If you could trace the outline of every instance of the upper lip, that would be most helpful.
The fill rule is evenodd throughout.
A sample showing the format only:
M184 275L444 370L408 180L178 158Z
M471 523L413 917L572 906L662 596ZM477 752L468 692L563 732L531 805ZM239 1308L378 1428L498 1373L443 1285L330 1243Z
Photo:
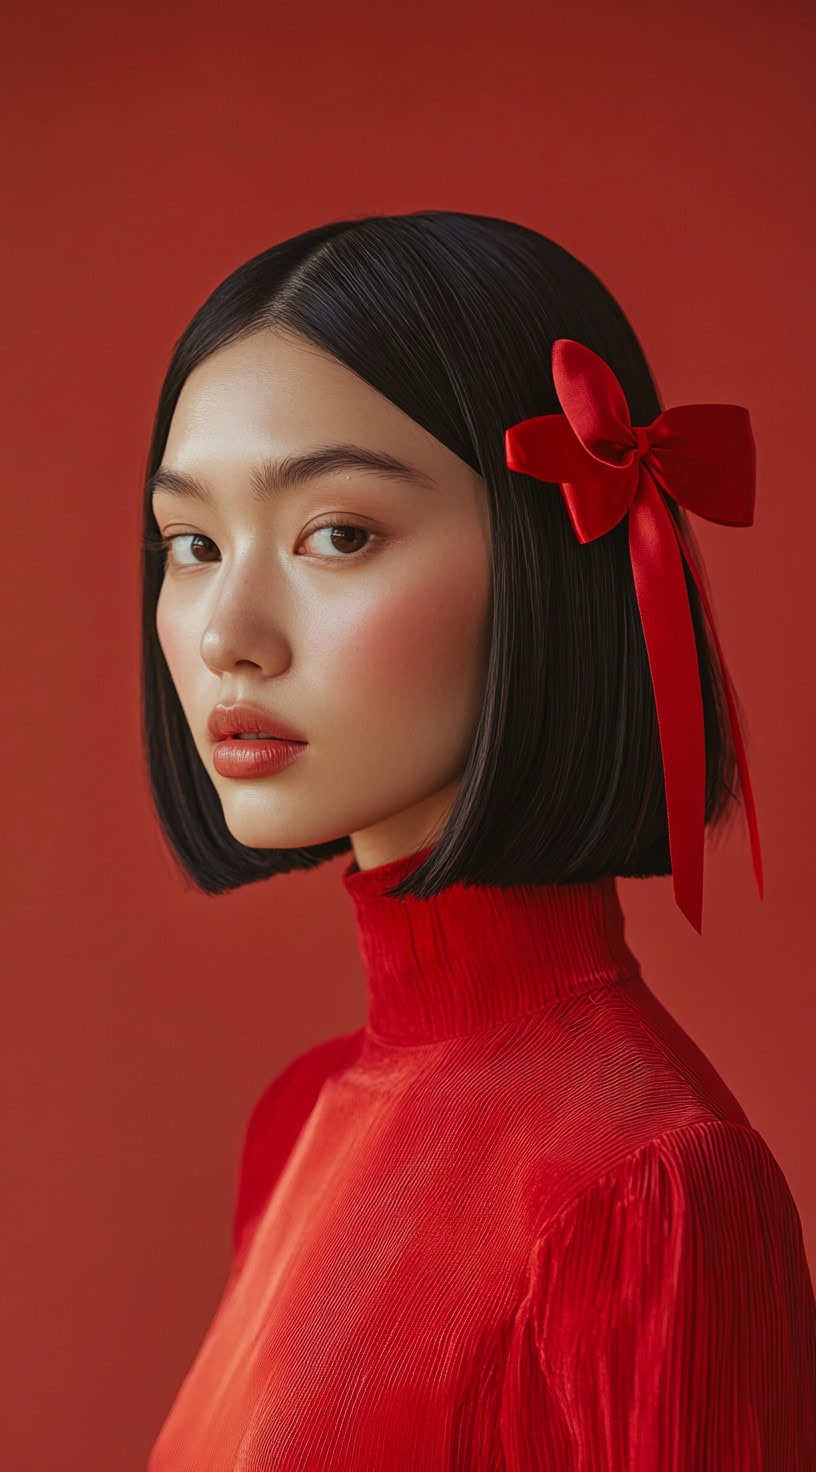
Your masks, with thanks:
M230 736L245 733L266 734L281 739L305 742L305 738L284 723L278 718L258 707L245 703L239 703L232 705L218 704L212 711L208 721L208 728L212 737L217 740Z

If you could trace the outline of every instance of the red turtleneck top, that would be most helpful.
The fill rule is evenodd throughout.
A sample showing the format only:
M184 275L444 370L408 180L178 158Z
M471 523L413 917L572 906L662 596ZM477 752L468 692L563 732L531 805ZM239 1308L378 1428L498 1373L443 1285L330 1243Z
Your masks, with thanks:
M778 1162L710 1062L649 989L627 944L615 880L560 886L454 886L426 901L383 894L429 855L428 849L363 872L351 861L341 875L354 909L370 999L365 1026L307 1048L273 1079L249 1116L242 1151L234 1220L234 1257L220 1304L149 1457L148 1472L526 1472L810 1472L816 1467L816 1306L797 1209Z

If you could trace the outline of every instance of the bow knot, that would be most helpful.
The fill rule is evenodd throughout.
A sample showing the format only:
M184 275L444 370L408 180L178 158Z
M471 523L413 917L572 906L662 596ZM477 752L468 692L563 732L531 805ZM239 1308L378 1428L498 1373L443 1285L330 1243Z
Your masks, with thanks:
M752 525L755 494L755 446L747 409L734 404L691 404L663 410L648 426L633 426L623 388L609 365L584 344L561 337L552 345L552 378L563 412L522 420L505 431L505 460L510 469L559 486L575 534L583 544L605 534L627 515L631 564L654 692L665 784L667 819L674 891L678 907L701 933L705 794L705 739L698 659L683 569L683 558L694 580L713 635L722 674L760 898L763 886L759 833L746 756L732 686L707 595L678 525L667 509L661 491L688 510L723 525Z

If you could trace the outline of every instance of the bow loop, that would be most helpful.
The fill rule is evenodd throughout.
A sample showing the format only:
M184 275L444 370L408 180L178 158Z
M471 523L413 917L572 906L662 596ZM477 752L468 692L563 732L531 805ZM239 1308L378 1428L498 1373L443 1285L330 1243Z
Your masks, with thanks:
M554 342L552 352L552 374L557 397L576 437L587 453L604 462L620 464L636 442L627 402L620 383L610 367L603 359L573 340L560 338Z
M701 933L704 842L705 764L704 721L697 652L683 571L684 558L709 622L720 664L749 831L757 889L763 897L761 852L753 794L732 686L707 595L679 527L667 510L661 491L692 512L723 525L750 525L754 518L756 451L747 409L733 404L686 404L662 411L648 426L633 426L623 389L609 364L582 343L560 337L552 347L552 376L562 413L535 416L505 429L505 462L510 469L559 486L574 533L582 544L606 534L628 514L629 553L654 692L664 775L673 886L677 905Z

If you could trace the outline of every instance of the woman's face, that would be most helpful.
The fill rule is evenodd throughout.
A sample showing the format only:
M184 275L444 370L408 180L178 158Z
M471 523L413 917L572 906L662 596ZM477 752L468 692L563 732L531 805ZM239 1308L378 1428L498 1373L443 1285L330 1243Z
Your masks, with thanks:
M154 514L163 537L173 537L157 608L157 634L196 746L219 796L228 830L239 843L255 849L314 846L349 834L361 870L400 857L436 840L458 789L482 704L491 620L490 532L484 484L476 472L344 365L292 332L266 329L218 350L189 374L173 416L161 468L203 484L207 500L161 486L153 492ZM216 768L208 719L215 705L249 702L298 732L309 743L282 769L255 777L222 775ZM273 490L269 474L260 493L252 475L293 458L341 444L403 461L410 469L406 480L384 470L335 468Z

